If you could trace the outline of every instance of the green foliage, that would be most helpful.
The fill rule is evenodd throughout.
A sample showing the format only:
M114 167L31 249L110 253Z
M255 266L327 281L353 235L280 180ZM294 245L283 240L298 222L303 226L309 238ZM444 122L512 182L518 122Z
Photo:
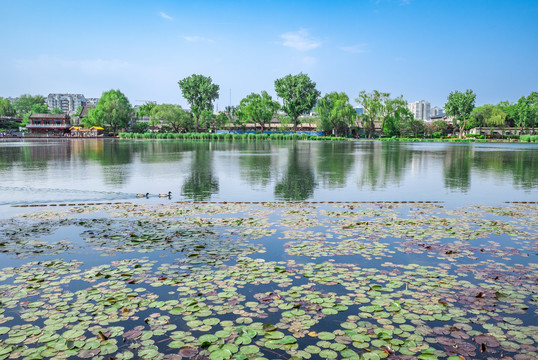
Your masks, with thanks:
M135 133L139 134L147 132L149 125L150 124L142 122L138 122L131 125L130 128L133 133ZM128 134L126 133L120 133L120 135L123 134Z
M479 107L474 108L470 116L468 128L478 127L495 126L504 126L506 121L507 115L502 109L493 105L487 104Z
M24 116L24 114L32 112L32 105L45 105L45 99L42 95L37 95L33 96L28 94L24 94L17 99L13 102L13 108L15 111L16 115L20 117Z
M179 105L165 104L160 105L154 105L151 110L150 115L150 120L152 124L162 121L175 132L190 131L193 127L193 122L192 115L188 112L184 110Z
M195 132L198 131L200 115L204 110L209 111L213 111L213 101L219 98L219 85L213 84L211 77L207 77L194 74L189 77L183 79L178 82L180 88L183 96L188 102L190 105L192 114L194 115L195 125Z
M55 107L51 112L51 114L63 114L63 111L57 107Z
M371 137L375 131L375 122L384 119L385 109L384 103L389 99L390 94L381 92L375 90L370 93L366 93L366 91L361 91L358 96L355 100L359 105L363 107L364 113L360 117L363 127L368 137Z
M294 125L294 133L296 132L299 121L299 116L310 112L315 106L320 93L315 87L316 83L311 80L307 74L300 73L296 75L288 75L282 78L275 80L275 90L278 96L283 99L283 104L282 109L285 111L292 121Z
M142 118L145 116L146 116L150 117L153 109L157 106L153 103L145 103L145 104L139 107L138 110L137 114L137 118Z
M33 114L49 114L50 112L49 108L44 104L33 104L31 107L31 111L29 111Z
M3 99L5 98L0 97L0 116L14 116L15 114L15 110L8 99Z
M131 119L132 113L132 109L128 99L118 90L110 90L103 93L95 109L90 110L89 115L87 118L82 119L84 126L96 126L107 127L112 130L113 135L115 136L118 128L122 128L126 127Z
M349 103L349 97L344 93L332 92L319 99L317 106L316 105L315 110L319 115L322 128L324 132L331 132L336 135L343 134L353 125L353 121L357 114L354 108Z
M289 134L277 133L269 134L265 133L263 134L259 133L239 134L223 133L219 134L215 133L149 133L149 132L141 134L142 133L129 132L131 133L120 133L119 137L123 139L172 139L195 140L237 141L255 141L278 140L290 140L294 141L299 140L341 141L348 141L348 138L340 137L325 137L313 135L301 134Z
M465 93L458 91L451 92L447 98L447 102L444 107L447 115L454 116L456 123L459 127L459 137L462 138L463 132L466 128L466 123L469 118L472 111L474 107L476 96L471 89L467 89Z
M255 124L260 124L262 134L263 134L265 126L269 124L280 107L279 103L273 100L271 96L266 91L262 91L261 95L253 93L242 99L237 110L238 117L245 123L251 122Z

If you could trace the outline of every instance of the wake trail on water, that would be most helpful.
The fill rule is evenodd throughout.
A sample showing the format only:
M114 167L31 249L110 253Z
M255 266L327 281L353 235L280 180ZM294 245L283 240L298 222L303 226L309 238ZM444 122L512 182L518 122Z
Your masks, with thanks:
M0 186L0 205L30 204L39 203L67 202L94 201L106 201L131 199L135 197L135 194L122 192L75 189L47 188L37 188L28 186L20 187Z

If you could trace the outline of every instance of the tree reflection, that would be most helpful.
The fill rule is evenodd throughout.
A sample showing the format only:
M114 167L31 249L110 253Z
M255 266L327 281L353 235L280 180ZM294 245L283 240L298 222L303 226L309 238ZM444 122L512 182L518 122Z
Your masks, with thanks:
M287 172L275 187L275 198L279 200L294 201L301 200L305 200L311 197L313 194L314 189L317 185L311 166L311 150L309 144L301 150L296 142L289 149Z
M473 153L473 147L466 145L458 145L454 144L446 148L446 152L443 161L443 169L445 188L452 189L456 189L466 193L469 190L471 178L471 169Z
M538 157L535 152L528 149L514 149L511 151L477 151L474 156L473 161L473 166L479 170L497 178L499 174L511 176L515 185L525 190L530 190L535 189L538 185Z
M365 144L361 149L367 153L361 157L362 173L358 184L361 189L364 185L369 185L373 191L380 188L386 188L389 182L399 183L402 179L405 170L414 155L412 151L405 144L395 143L380 143L370 142Z
M194 150L190 174L182 186L182 195L187 198L197 201L201 201L209 199L211 195L218 192L219 188L218 178L213 176L212 161L212 153L207 146L208 144L201 143L196 145Z
M241 168L241 175L242 179L245 179L250 186L259 186L264 187L271 181L272 169L272 150L270 142L257 142L253 144L248 144L247 152L242 153L239 159L239 164Z
M324 188L326 187L332 189L345 187L348 174L354 163L354 143L344 143L326 142L319 145L319 150L317 168L319 176L321 179Z

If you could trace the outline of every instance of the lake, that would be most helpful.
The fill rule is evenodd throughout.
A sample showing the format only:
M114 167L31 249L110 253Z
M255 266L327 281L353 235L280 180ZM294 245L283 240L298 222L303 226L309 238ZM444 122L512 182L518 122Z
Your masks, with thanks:
M370 141L348 142L216 142L202 141L194 142L167 140L163 141L95 139L51 139L45 140L0 141L1 205L60 202L91 201L117 201L134 200L137 193L149 193L151 199L160 193L171 191L173 200L220 201L441 201L453 205L476 203L494 204L509 201L521 201L538 200L538 144L522 144L381 143Z
M522 144L475 144L348 142L200 142L93 139L0 141L0 173L2 177L0 207L0 359L55 359L272 360L276 359L431 360L491 359L530 360L538 358L538 203L537 145ZM136 194L148 192L150 196L137 199ZM172 191L171 198L157 196Z

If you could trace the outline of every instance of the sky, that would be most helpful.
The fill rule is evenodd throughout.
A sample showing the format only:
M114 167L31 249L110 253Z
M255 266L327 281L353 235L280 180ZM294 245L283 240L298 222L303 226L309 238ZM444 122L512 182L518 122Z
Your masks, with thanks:
M3 29L0 50L0 97L15 97L22 94L81 93L88 97L100 97L105 90L118 89L128 97L132 105L141 105L148 101L177 104L187 108L187 102L181 95L178 81L193 74L209 75L220 88L220 96L214 105L222 110L227 105L237 105L242 98L253 92L266 91L275 98L274 80L290 74L307 73L323 95L331 91L346 92L353 106L359 92L377 90L403 96L407 101L427 100L434 106L443 106L450 91L471 89L477 94L476 105L508 100L513 102L538 88L538 1L457 0L271 1L136 1L54 1L0 0L0 23Z

